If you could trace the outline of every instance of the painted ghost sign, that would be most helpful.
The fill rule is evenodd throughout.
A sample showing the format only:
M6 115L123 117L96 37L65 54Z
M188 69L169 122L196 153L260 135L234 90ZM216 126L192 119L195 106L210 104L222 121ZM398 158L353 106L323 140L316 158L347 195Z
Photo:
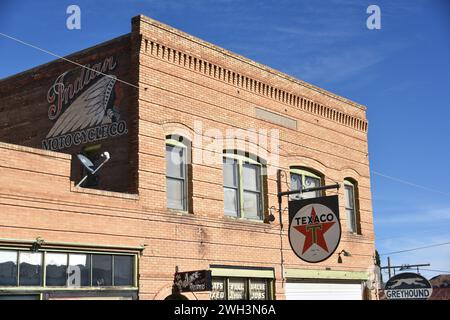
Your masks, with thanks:
M79 68L60 74L47 92L47 100L50 104L48 111L48 118L55 121L42 144L43 148L49 150L59 150L68 148L74 145L79 145L105 139L111 137L123 135L128 133L126 121L121 118L121 112L123 96L123 90L115 75L108 73L116 69L117 64L113 56L91 66L86 64L86 68Z

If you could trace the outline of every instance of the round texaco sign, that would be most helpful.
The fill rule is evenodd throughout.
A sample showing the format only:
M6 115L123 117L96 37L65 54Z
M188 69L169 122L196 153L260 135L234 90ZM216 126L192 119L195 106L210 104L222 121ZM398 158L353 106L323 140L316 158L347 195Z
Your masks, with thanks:
M290 244L295 254L301 259L307 262L316 263L325 260L332 255L338 246L341 235L341 227L339 219L333 211L328 207L324 205L316 203L312 203L302 207L296 212L291 221L289 229L289 238Z

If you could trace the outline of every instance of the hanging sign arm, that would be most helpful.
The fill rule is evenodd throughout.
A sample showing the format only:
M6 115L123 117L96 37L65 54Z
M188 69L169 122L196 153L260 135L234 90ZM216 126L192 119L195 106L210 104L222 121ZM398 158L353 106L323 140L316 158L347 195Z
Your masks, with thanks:
M278 169L277 172L277 193L278 203L279 219L281 227L282 228L283 228L282 219L282 197L288 195L303 193L314 191L317 191L333 189L338 189L342 186L338 183L337 183L333 185L329 185L317 187L295 190L286 191L282 191L282 184L281 180L282 176L282 170Z

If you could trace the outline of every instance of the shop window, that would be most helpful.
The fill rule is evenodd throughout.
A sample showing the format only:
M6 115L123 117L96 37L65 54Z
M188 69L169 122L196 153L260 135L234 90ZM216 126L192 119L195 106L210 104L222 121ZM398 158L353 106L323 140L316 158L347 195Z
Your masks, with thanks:
M267 280L263 279L250 279L249 282L249 300L268 300L268 291Z
M3 295L0 295L0 300L40 300L40 296L38 295L28 295L22 294L12 295L14 294L8 295L10 294L5 295L1 294Z
M80 253L46 252L40 252L36 253L12 250L0 250L0 287L13 286L43 286L60 288L65 287L69 288L109 286L131 287L135 287L135 255L88 254ZM45 260L45 276L44 276L42 264Z
M312 171L304 169L298 168L290 168L290 183L291 181L290 188L292 190L298 190L310 188L317 187L321 186L322 178L317 174ZM308 192L291 195L290 198L292 200L306 199L318 197L322 195L322 191L312 191Z
M246 280L242 278L229 278L228 281L228 291L227 289L228 295L228 300L245 300L247 299L247 295Z
M166 137L166 151L165 155L166 161L166 183L167 205L168 208L184 211L188 211L188 188L189 168L188 164L190 144L183 137L172 135Z
M92 254L92 286L112 286L112 256L108 255L96 254Z
M42 286L42 253L23 252L19 252L19 286Z
M212 282L212 290L210 294L210 300L267 300L271 299L271 280L262 278L250 278L228 277L213 277Z
M17 286L17 261L18 257L16 251L0 251L0 286Z
M213 300L226 300L226 287L225 289L226 283L226 279L222 278L213 278L212 281L212 290L210 295L210 299Z
M68 255L63 253L47 253L45 258L46 264L46 286L65 286L67 281L67 271Z
M250 219L261 220L263 216L263 204L262 181L262 164L248 157L236 154L226 153L223 158L223 179L224 201L224 209L225 215L230 216Z
M132 286L133 282L133 272L134 256L122 256L114 255L114 286Z
M344 188L345 206L347 222L347 228L349 232L357 234L360 233L358 228L359 220L359 215L357 205L357 185L355 181L348 179L344 179Z
M91 256L86 254L69 254L68 279L67 283L68 287L83 287L91 285L91 274L90 269L91 271L90 264L91 266L90 260Z

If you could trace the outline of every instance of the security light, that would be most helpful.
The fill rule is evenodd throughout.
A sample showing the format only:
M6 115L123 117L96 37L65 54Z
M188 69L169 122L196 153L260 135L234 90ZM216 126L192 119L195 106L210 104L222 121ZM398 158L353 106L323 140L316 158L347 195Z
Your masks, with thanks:
M88 174L85 176L83 178L76 186L77 187L81 186L82 183L87 179L89 175L94 175L106 162L110 160L110 156L109 152L104 151L101 155L101 157L106 159L97 167L92 163L92 161L85 156L81 154L76 155L80 161L83 165L88 171Z
M338 254L338 263L342 263L342 259L341 254L346 257L347 257L351 256L350 252L349 252L345 250L341 250Z

